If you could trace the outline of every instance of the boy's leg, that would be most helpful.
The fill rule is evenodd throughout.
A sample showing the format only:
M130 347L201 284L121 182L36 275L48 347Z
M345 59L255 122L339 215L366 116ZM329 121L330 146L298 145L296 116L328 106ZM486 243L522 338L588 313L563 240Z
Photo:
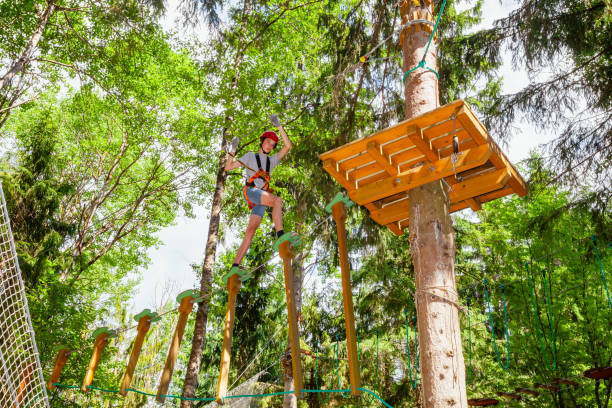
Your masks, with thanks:
M247 228L245 232L243 240L237 252L233 263L239 265L242 260L246 254L249 248L252 241L254 235L261 222L262 218L260 215L251 214Z
M272 217L275 229L278 232L283 230L282 211L282 199L275 195L268 192L263 192L261 195L261 204L268 207L272 207Z

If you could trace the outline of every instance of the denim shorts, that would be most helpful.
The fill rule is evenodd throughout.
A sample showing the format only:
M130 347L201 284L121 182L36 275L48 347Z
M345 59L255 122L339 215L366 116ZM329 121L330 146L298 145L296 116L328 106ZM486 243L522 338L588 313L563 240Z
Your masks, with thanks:
M253 187L247 187L246 191L246 195L251 203L255 204L251 211L251 215L256 215L262 218L265 214L267 206L261 204L261 197L264 191L260 189Z

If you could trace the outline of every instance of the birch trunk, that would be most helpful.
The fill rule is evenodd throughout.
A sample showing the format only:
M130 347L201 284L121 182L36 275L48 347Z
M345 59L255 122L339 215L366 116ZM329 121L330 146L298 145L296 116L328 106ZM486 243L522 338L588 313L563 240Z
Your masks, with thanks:
M462 351L457 303L458 299L454 271L455 247L455 236L449 209L449 199L445 188L441 181L436 181L412 190L408 194L410 203L409 220L411 253L415 269L416 301L418 321L419 353L422 383L422 400L424 408L467 407L464 361ZM406 78L405 95L406 119L439 107L438 79L433 72L423 69L418 69ZM406 32L403 43L404 63L403 67L405 72L416 66L422 59L430 36L429 32L421 30L417 32ZM436 43L432 42L425 59L427 66L437 71L436 56ZM413 11L425 12L411 2L409 6L402 7L402 15L411 16Z
M13 62L13 63L9 69L0 79L0 89L10 86L13 78L23 70L26 65L30 62L36 50L41 39L48 20L55 10L56 6L57 0L49 0L44 11L42 12L37 26L20 58Z

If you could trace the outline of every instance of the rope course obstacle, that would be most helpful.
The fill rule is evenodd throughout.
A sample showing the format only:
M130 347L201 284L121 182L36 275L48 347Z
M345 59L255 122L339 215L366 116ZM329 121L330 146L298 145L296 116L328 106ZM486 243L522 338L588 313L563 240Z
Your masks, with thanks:
M39 359L39 354L35 340L23 283L16 253L4 194L0 183L0 249L0 408L29 407L33 408L49 406Z

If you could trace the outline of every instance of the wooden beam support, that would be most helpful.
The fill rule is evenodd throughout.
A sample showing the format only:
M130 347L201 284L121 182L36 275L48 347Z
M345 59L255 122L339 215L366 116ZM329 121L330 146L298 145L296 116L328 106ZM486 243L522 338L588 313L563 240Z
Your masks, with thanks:
M226 310L223 341L220 363L220 371L218 383L216 400L218 404L223 404L223 399L227 393L229 374L231 359L231 351L236 307L237 297L241 287L240 275L233 274L228 280L227 286L228 292L228 301Z
M356 334L351 280L350 263L349 263L345 221L347 217L344 202L338 202L332 206L332 214L337 226L339 255L340 259L345 320L346 338L348 354L349 376L351 387L351 395L356 396L361 396L360 385L360 378Z
M453 191L449 193L450 202L460 202L504 187L505 183L511 178L507 168L502 168L504 169L496 170L483 176L469 180L453 185Z
M403 191L407 191L414 188L442 178L454 174L453 167L450 156L429 164L422 165L399 174L397 177L384 179L367 185L349 193L350 198L360 205L374 201ZM484 145L464 151L459 157L454 167L457 173L482 165L490 158L492 152L488 149L488 145Z
M396 236L400 236L403 235L403 230L400 226L398 222L394 222L386 225Z
M468 198L470 199L466 199L465 202L474 212L479 211L482 209L482 205L478 199L474 198Z
M284 241L279 246L279 254L283 260L288 317L292 367L295 395L299 397L303 388L303 382L299 333L296 304L296 296L293 282L294 278L292 267L293 254L292 247L289 241Z
M439 156L433 149L430 143L425 138L422 129L416 125L409 125L407 128L407 133L409 138L428 160L432 163L439 160Z
M457 119L461 124L470 134L477 144L490 144L493 153L490 160L497 169L508 168L512 177L508 182L514 192L521 197L527 194L527 188L526 184L514 167L508 160L505 155L493 140L489 136L486 130L471 111L464 105L457 108Z
M156 395L156 401L163 403L168 390L174 368L177 358L188 317L192 310L194 302L193 292L192 290L183 292L177 297L177 301L180 303L179 310L179 317L171 343Z
M107 328L102 328L94 331L95 339L94 347L90 361L81 389L82 392L88 392L88 387L92 384L99 361L102 353L107 344L110 337L111 333Z
M55 390L56 387L53 384L58 382L62 371L67 361L71 351L67 348L60 348L58 351L55 362L54 368L47 384L47 389L51 390Z
M385 225L401 219L407 218L410 206L408 198L403 200L386 206L371 212L370 215L372 219L382 225Z
M137 315L138 317L137 335L134 341L127 367L120 388L119 395L126 396L127 392L126 390L130 385L141 351L144 340L147 333L150 328L153 318L158 315L150 313L149 309L146 309Z
M323 168L339 182L347 191L351 191L355 189L355 185L348 180L345 174L342 174L338 171L337 164L334 160L330 159L326 159L323 163Z
M399 168L397 165L393 165L389 157L383 154L382 150L379 144L374 141L372 141L367 144L367 150L369 154L387 173L389 175L393 177L399 173Z

